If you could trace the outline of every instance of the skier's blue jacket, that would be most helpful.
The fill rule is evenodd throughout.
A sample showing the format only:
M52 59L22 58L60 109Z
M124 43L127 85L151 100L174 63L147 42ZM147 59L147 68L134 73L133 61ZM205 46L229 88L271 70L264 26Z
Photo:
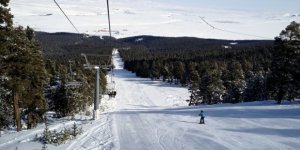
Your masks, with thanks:
M204 112L200 112L199 115L199 116L204 118L205 117Z

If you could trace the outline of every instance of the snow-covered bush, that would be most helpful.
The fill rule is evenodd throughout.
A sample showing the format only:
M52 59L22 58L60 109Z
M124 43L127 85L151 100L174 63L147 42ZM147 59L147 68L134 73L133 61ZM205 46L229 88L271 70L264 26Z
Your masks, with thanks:
M47 129L49 128L46 126L45 130L42 136L36 138L35 140L44 143L44 145L49 144L59 145L64 143L68 140L73 139L75 139L77 135L82 134L83 132L82 128L78 128L75 122L71 128L65 128L59 132L55 130L51 131Z

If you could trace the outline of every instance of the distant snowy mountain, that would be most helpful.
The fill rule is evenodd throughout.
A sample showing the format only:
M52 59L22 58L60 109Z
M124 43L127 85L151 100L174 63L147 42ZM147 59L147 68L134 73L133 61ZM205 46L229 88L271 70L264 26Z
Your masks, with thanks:
M292 21L300 21L299 10L297 13L292 7L288 9L284 7L292 6L300 2L294 1L272 1L268 0L263 2L256 0L242 3L231 0L225 2L217 1L214 4L207 0L200 1L190 0L186 1L154 0L111 0L110 5L113 36L119 38L131 36L142 35L169 36L187 36L205 38L230 39L272 39L276 36ZM10 4L11 10L15 17L14 19L15 23L24 26L29 25L38 31L55 32L76 32L75 30L52 0L13 0ZM64 0L56 0L71 20L81 33L103 36L108 34L108 26L106 4L106 0L78 0L74 1ZM263 3L267 8L263 9ZM253 11L249 8L253 7ZM273 6L273 4L279 7ZM279 9L282 5L282 9ZM248 9L247 5L250 5Z

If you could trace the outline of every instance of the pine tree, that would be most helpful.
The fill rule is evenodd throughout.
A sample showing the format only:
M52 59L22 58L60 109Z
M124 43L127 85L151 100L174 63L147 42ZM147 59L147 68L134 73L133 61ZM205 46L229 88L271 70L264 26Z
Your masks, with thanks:
M26 76L24 73L26 70L26 60L24 56L27 52L24 48L25 43L24 40L23 32L22 28L17 28L15 29L11 29L13 33L9 35L9 38L7 37L9 40L4 49L2 49L1 69L0 69L2 73L2 77L4 76L8 78L7 82L5 83L10 91L12 92L12 96L14 109L14 117L16 122L17 130L18 131L22 130L21 129L20 108L20 98L22 91L26 85L28 83L24 82L26 80Z
M12 37L12 45L8 48L10 56L5 59L5 66L7 75L10 79L8 84L13 93L15 113L19 116L19 105L26 109L28 116L28 128L34 127L43 112L45 108L45 103L43 95L43 85L46 79L46 72L44 67L40 49L39 49L35 40L33 30L28 27L25 31L22 27L14 28L14 33ZM18 127L18 121L17 122Z
M261 72L259 72L256 74L249 72L248 75L249 76L247 80L245 91L244 90L243 97L244 101L248 102L251 101L261 100L265 100L267 99L266 78L265 80L266 76Z
M190 79L189 80L190 86L189 84L189 89L188 89L190 93L191 93L189 102L189 106L198 104L201 99L198 94L199 86L198 88L199 78L200 78L198 73L196 69L196 67L194 63L190 63L188 66Z
M164 83L165 81L169 80L170 76L171 76L169 64L168 63L164 63L163 68L162 66L161 71L163 78Z
M13 123L13 114L14 114L13 110L12 103L9 98L11 97L11 93L7 87L5 83L7 83L7 79L0 77L0 131L4 128L9 126L9 125Z
M14 107L14 117L16 121L17 131L20 131L21 127L20 112L20 105L22 108L26 108L26 111L29 115L28 127L30 128L35 125L37 121L36 119L40 117L43 112L36 112L44 109L45 105L43 97L43 85L46 78L46 74L42 57L40 49L35 38L33 30L29 28L25 29L21 27L12 28L12 16L9 12L9 9L6 7L9 1L7 0L1 0L0 15L1 16L0 23L0 32L1 36L0 41L0 49L1 55L0 60L1 64L0 69L0 77L9 79L5 81L7 88L12 94L6 99L11 99Z
M237 61L231 61L227 66L227 70L224 70L223 72L222 79L224 83L225 89L226 87L225 100L226 102L235 103L237 103L241 101L242 99L242 94L245 88L245 82L244 73L241 64Z
M46 116L44 117L45 129L43 135L43 147L47 148L47 144L51 143L50 142L50 132L48 128L48 121Z
M12 104L10 100L9 100L12 95L13 94L6 94L12 92L7 85L8 84L8 80L7 71L5 67L5 62L4 62L7 57L9 57L9 51L8 49L11 42L11 38L10 38L13 33L13 20L12 22L13 15L10 14L10 9L6 7L8 6L9 0L0 0L0 65L0 103L1 101L0 118L1 121L0 126L0 130L4 127L9 125L10 121L9 120L9 109L11 109ZM18 121L20 120L16 119L17 123L15 124L20 125ZM19 118L19 116L15 116L15 118ZM19 125L18 130L20 130L20 126ZM14 114L18 115L17 113Z
M68 99L67 98L67 90L64 82L63 80L62 85L61 85L57 88L53 96L53 100L52 98L54 105L53 103L54 108L53 108L56 113L57 113L58 117L63 117L67 116Z
M29 69L27 80L29 80L29 84L27 90L24 91L27 93L23 94L23 99L27 114L28 118L27 125L28 129L29 129L36 126L46 109L46 105L44 97L44 88L43 86L46 82L47 76L46 72L45 67L41 53L41 51L35 38L34 32L31 28L27 27L25 30L27 39L28 39L28 44L27 49L29 50L29 54L27 57L31 58L27 60L28 67L28 71Z
M75 139L76 137L79 133L79 130L75 122L74 123L72 127L72 134Z
M138 75L136 76L144 77L145 78L150 76L150 66L147 61L144 60L140 62L139 69L138 69L136 74Z
M13 16L14 15L10 14L10 10L11 9L7 8L9 1L10 0L0 0L0 57L1 55L0 60L1 64L2 64L3 64L4 58L7 57L8 53L8 47L10 42L10 38L9 38L13 32L12 33L13 27L13 22L12 20ZM1 65L0 68L0 75L2 76L4 75L4 71Z
M183 78L184 72L184 68L185 70L184 64L181 62L178 61L174 63L173 73L174 75L175 80L175 84L178 84L178 80L179 81Z
M221 79L221 73L216 62L211 67L207 69L205 74L204 75L201 79L199 85L199 95L203 97L203 99L204 103L209 104L213 104L222 102L222 97L225 92L225 87L223 86L223 82Z
M271 74L268 82L270 90L273 94L279 105L283 99L287 98L291 100L299 96L300 92L300 68L299 70L300 62L300 52L299 48L300 44L300 24L293 21L280 33L279 37L275 37L275 47L273 53L273 58L271 70Z
M11 9L7 8L9 1L10 0L0 0L0 12L1 16L0 21L0 28L2 33L2 30L9 30L9 28L12 28L13 20L12 22L13 15L10 14L10 10Z
M82 100L84 99L82 99L82 95L80 89L81 88L75 87L68 87L67 90L67 98L68 104L66 108L67 110L67 115L69 115L73 116L80 111L80 109L83 104L83 106L85 105Z
M54 111L58 114L59 117L71 116L79 112L79 111L84 109L88 102L87 101L86 97L81 92L82 88L78 87L67 86L65 83L61 83L63 84L56 90L52 99L53 103L53 107Z
M160 68L161 70L160 63L159 62L154 60L151 65L151 75L150 75L152 80L155 80L160 78Z

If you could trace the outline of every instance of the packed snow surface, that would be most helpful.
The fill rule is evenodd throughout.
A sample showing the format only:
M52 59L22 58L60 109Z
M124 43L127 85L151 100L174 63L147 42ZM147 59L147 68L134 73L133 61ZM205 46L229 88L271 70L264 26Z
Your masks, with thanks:
M278 0L253 0L249 1L231 0L168 0L110 0L111 25L113 36L118 38L141 35L170 36L188 36L204 38L231 39L273 39L292 21L300 21L300 11L297 6L300 6L300 0L290 0L286 1ZM12 0L9 5L14 16L15 24L26 26L28 25L38 31L55 32L77 32L75 30L52 0ZM68 16L80 33L103 36L108 35L108 24L106 4L106 0L78 0L74 1L68 0L56 0L60 6Z
M75 139L58 146L48 145L48 149L71 150L117 149L124 150L200 150L215 149L219 150L226 149L234 150L249 149L273 149L298 150L300 146L300 102L285 102L281 105L276 105L274 101L256 102L236 104L202 105L204 106L187 106L186 100L189 95L187 89L159 81L151 81L150 79L138 78L134 74L123 69L123 63L117 51L113 56L115 67L113 78L116 84L117 96L111 99L104 97L101 102L101 112L97 120L91 120L91 116L86 116L82 114L75 115L75 120L70 120L66 118L50 120L49 129L58 131L72 126L75 121L79 128L82 127L84 132ZM42 149L42 143L34 140L35 137L41 135L44 129L44 125L40 125L36 128L31 130L25 130L18 133L12 130L7 130L0 136L0 149L11 150L19 150ZM204 125L199 124L199 115L200 110L204 110L206 116Z

